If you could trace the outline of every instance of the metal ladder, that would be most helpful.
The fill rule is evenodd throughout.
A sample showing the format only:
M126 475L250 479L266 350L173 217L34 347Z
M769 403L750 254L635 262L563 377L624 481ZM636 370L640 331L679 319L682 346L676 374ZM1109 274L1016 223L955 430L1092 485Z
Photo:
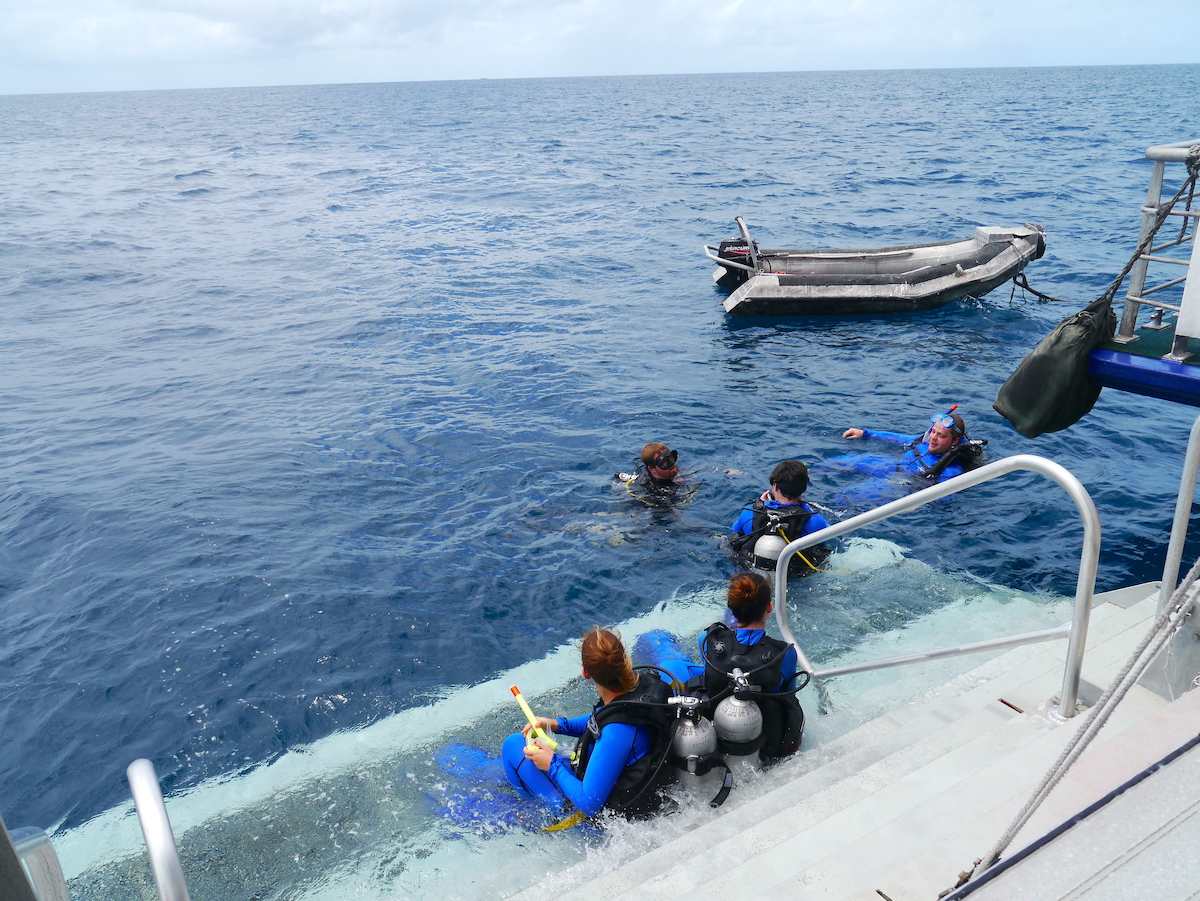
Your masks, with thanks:
M1169 328L1169 324L1163 322L1164 313L1169 310L1177 314L1176 331L1171 352L1164 358L1182 362L1188 358L1187 341L1189 337L1200 337L1200 279L1187 285L1187 273L1147 287L1147 278L1152 262L1156 266L1182 266L1187 270L1193 262L1200 265L1200 245L1195 241L1198 211L1173 209L1166 215L1181 220L1178 232L1140 254L1132 268L1120 325L1115 340L1118 344L1138 341L1136 331L1140 310L1143 305L1154 307L1147 328L1158 330ZM1138 242L1139 248L1152 233L1164 208L1163 190L1167 163L1185 163L1191 152L1200 142L1187 141L1150 147L1144 155L1154 163L1145 204L1140 208L1143 216ZM1182 296L1177 305L1151 296L1184 284Z

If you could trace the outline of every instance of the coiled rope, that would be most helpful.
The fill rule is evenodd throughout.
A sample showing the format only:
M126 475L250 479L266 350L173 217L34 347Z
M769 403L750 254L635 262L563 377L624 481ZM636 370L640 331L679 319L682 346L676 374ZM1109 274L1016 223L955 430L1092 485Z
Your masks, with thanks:
M1200 560L1197 560L1137 648L1127 661L1121 672L1088 713L1085 719L1021 811L987 855L975 862L972 869L963 873L955 886L941 893L938 897L943 897L994 865L1019 832L1104 725L1116 707L1190 615L1192 607L1200 593Z

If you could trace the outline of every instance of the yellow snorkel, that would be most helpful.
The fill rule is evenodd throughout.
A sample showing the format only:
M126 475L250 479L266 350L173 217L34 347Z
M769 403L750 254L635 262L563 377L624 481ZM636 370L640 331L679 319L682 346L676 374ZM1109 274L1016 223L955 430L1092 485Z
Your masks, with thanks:
M539 739L552 751L557 749L558 744L538 724L537 718L525 700L518 687L514 685L509 688L527 718L531 727L527 735L527 744L532 744L534 739Z

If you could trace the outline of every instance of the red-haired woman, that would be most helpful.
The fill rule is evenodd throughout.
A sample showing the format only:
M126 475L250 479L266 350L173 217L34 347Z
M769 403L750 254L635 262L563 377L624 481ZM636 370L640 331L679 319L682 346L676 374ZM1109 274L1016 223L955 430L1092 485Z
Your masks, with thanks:
M773 609L771 582L758 572L739 572L732 577L727 592L728 607L736 623L736 630L721 623L714 623L703 632L698 643L705 662L703 680L708 697L714 697L731 686L730 673L736 668L748 673L750 682L760 687L762 694L756 699L763 716L763 758L770 760L789 755L798 749L805 718L794 692L790 690L797 676L797 655L794 646L766 635L766 621Z
M589 817L607 807L629 816L651 812L660 802L659 790L671 777L671 767L665 758L669 745L668 686L654 674L636 674L618 635L597 627L584 635L582 643L582 675L595 683L600 698L592 714L568 718L537 717L538 725L548 732L581 738L575 765L538 742L527 744L528 723L522 732L511 735L504 742L501 755L509 780L518 791L560 811L567 801Z

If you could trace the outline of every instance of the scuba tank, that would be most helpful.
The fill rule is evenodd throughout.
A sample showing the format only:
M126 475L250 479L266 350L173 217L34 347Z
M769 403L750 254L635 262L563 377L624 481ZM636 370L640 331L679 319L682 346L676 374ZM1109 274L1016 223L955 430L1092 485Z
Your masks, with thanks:
M805 504L786 505L776 508L769 507L759 499L744 507L753 511L752 532L731 538L731 546L736 554L744 554L747 547L751 548L746 565L770 575L774 573L783 550L791 541L802 535L805 524L815 513ZM806 549L792 558L788 566L788 578L805 575L819 568L831 551L827 545L821 544Z
M769 531L758 538L754 546L752 563L754 568L773 574L776 570L777 564L783 550L789 542L775 531Z
M710 802L710 807L719 807L726 799L733 786L733 775L728 765L718 754L718 737L713 723L701 714L706 703L698 697L685 697L671 698L669 703L679 706L679 718L671 743L671 752L676 781L686 789L707 794L715 784L720 786L715 797ZM724 770L723 780L709 776L715 770Z
M733 693L721 700L713 714L713 721L718 741L718 747L731 768L736 765L751 769L757 769L760 763L760 750L763 740L763 720L760 708L752 698L761 689L750 684L745 673L736 667L730 674L734 682Z

